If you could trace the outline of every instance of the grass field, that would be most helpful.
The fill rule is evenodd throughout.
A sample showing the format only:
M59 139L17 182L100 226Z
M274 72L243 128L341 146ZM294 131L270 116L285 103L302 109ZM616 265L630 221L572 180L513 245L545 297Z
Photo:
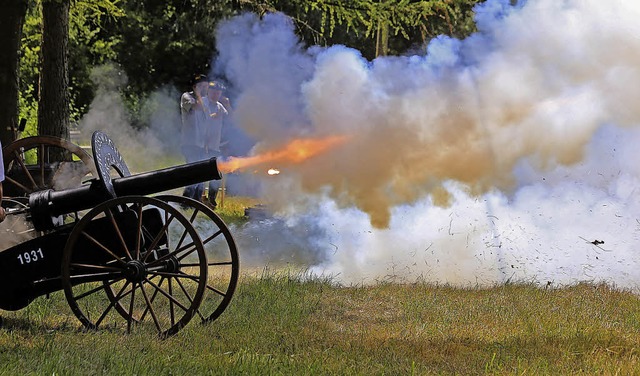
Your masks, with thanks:
M422 375L435 374L468 375L484 374L526 375L588 374L621 375L640 374L640 302L636 295L604 285L581 284L563 288L542 288L527 284L509 284L487 288L458 288L420 284L378 284L371 286L337 286L328 278L310 278L301 270L265 270L243 273L231 304L219 319L204 327L194 320L174 336L161 341L154 332L136 331L131 335L107 330L84 332L60 292L48 298L39 298L27 307L15 312L0 312L4 320L0 333L0 375L207 375ZM226 207L230 219L241 222L240 208L245 204L231 200Z
M326 280L308 280L300 274L266 272L260 275L243 275L231 305L217 321L205 326L192 322L175 336L160 341L154 333L136 332L130 335L105 331L87 332L80 330L62 295L57 293L49 299L41 298L18 312L3 312L4 324L0 332L0 374L79 375L95 374L132 375L241 374L268 375L313 374L325 375L524 374L640 374L638 355L640 304L635 295L602 285L583 284L561 289L542 289L527 285L508 285L485 289L460 289L442 286L382 284L368 287L336 287Z

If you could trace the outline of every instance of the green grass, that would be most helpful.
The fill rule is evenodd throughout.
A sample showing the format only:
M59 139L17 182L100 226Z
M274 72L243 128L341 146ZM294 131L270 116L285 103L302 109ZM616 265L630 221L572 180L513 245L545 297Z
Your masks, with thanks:
M541 289L531 285L507 285L486 289L460 289L447 286L380 284L374 286L337 287L325 279L307 278L304 274L284 271L242 276L232 304L217 321L205 327L193 321L175 336L161 341L153 333L139 332L129 335L109 331L81 332L61 293L55 293L50 299L40 298L24 309L16 312L3 312L4 326L0 331L0 374L156 374L160 375L181 374L371 375L440 374L640 374L639 352L640 304L636 295L604 285L583 284L561 289Z
M5 324L0 329L0 375L208 375L478 375L570 375L579 374L640 375L640 299L630 292L605 285L580 284L564 288L541 288L528 284L509 284L487 288L455 288L450 286L381 283L371 286L339 287L328 278L311 278L303 272L290 269L275 271L265 270L252 273L244 270L230 305L218 320L204 327L194 320L174 336L162 341L151 331L137 330L131 335L105 329L87 332L82 330L61 292L37 299L24 309L14 312L0 312ZM226 196L224 206L216 210L229 223L245 222L244 209L257 203L254 199Z
M221 198L220 193L216 199L218 206L215 211L223 220L227 225L236 224L240 225L247 222L249 220L245 216L245 209L260 203L259 199L251 197L235 196L226 195L222 202ZM167 194L180 195L182 194L183 188L179 188L166 192Z
M225 196L224 198L219 194L217 198L218 207L216 209L216 213L228 224L240 224L245 223L248 219L244 216L246 208L253 206L259 203L258 199L249 197Z

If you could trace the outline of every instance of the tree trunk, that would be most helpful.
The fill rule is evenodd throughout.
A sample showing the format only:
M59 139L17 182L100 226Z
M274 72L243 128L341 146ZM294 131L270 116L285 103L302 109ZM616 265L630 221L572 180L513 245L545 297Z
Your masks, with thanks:
M17 130L19 113L18 108L19 74L20 45L22 34L22 29L27 7L27 0L2 0L0 4L0 45L0 137L3 147L15 139L15 130Z
M38 130L40 135L50 135L66 139L69 139L69 99L68 86L69 82L68 71L69 15L70 0L42 0L43 25L41 54L40 88L38 104Z
M388 53L388 45L389 29L389 25L385 22L379 21L376 33L376 57L381 56L386 56Z

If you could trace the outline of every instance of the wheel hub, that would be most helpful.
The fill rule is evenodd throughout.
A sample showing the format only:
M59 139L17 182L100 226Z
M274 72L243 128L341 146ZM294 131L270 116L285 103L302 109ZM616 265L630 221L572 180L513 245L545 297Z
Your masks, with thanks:
M127 262L124 272L126 279L130 282L139 282L143 281L146 277L147 273L147 269L143 263L137 260L134 260Z
M166 262L167 272L174 273L176 273L180 271L180 263L176 257L172 255Z

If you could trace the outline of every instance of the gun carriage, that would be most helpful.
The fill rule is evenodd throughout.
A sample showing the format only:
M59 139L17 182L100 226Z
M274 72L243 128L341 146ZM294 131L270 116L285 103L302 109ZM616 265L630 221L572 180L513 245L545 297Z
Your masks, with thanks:
M199 162L133 175L109 137L100 131L92 135L92 156L74 145L54 138L42 137L19 140L3 149L6 174L5 191L9 197L2 201L9 215L2 225L4 239L0 248L0 310L20 310L38 297L62 290L73 313L86 329L119 328L128 332L135 328L149 326L163 336L175 334L195 316L203 323L213 322L227 307L235 290L239 271L239 259L234 239L224 221L205 204L185 197L165 194L149 196L196 183L221 178L215 158ZM90 181L81 183L89 175Z

